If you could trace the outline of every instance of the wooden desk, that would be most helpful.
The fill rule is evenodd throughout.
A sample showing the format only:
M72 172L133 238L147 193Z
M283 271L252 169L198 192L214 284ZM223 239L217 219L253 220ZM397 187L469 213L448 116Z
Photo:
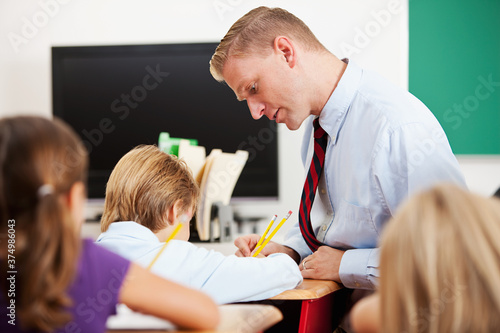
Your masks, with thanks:
M304 279L303 283L294 289L286 291L278 295L260 303L273 305L279 308L283 312L284 320L277 325L272 327L268 332L285 332L314 333L331 333L337 326L341 318L340 314L345 306L348 293L348 290L333 281Z
M267 329L282 320L283 316L281 312L276 307L269 305L247 304L230 304L219 306L220 312L220 323L215 331L185 331L173 329L135 330L108 330L108 333L156 333L160 332L177 333L186 332L209 333L213 332L222 333L234 333L238 332L253 333L261 332Z
M333 281L325 280L320 280L304 279L302 283L294 289L285 291L270 299L293 300L309 300L318 299L330 294L342 288L340 285Z

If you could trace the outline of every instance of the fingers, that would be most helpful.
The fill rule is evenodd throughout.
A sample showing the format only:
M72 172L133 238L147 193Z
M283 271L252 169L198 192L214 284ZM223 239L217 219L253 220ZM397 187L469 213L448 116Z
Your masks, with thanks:
M300 262L299 267L300 271L304 271L310 269L308 270L312 269L312 261L311 256L309 256L305 258Z
M272 241L271 241L258 253L260 254L256 257L260 257L262 255L265 257L273 253L282 252L280 249L282 248L282 245L279 244ZM252 251L251 255L253 256L254 254L258 249L259 248L254 248Z
M260 236L259 236L255 234L250 234L252 235L247 235L239 237L234 241L234 244L238 249L235 253L236 256L246 257L250 256L252 251L257 243Z
M317 270L314 265L314 261L310 257L306 257L299 265L299 268L301 272L303 278L314 279L318 279L319 275Z
M306 270L302 270L301 273L303 278L306 279L321 279L318 275L316 271L313 269L308 269Z
M345 252L343 251L325 246L321 246L316 252L306 257L300 264L299 267L302 274L303 278L307 278L327 280L332 280L340 283L339 268L342 256Z

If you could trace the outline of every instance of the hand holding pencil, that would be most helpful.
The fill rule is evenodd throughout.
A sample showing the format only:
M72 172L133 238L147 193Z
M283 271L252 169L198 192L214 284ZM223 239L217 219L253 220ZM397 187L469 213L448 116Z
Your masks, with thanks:
M287 216L270 232L277 217L275 214L262 236L255 234L239 237L235 240L234 244L238 249L235 254L236 256L240 257L244 257L257 256L258 254L262 254L266 256L272 253L280 252L284 252L283 248L285 248L284 246L277 243L271 241L272 237L276 234L281 227L288 218L292 212L290 210Z
M292 211L289 211L285 218L283 218L281 222L275 227L269 236L267 236L268 231L269 231L273 224L276 217L276 214L275 216L271 221L256 246L255 251L252 256L255 257L260 253L269 242L290 216L292 213Z

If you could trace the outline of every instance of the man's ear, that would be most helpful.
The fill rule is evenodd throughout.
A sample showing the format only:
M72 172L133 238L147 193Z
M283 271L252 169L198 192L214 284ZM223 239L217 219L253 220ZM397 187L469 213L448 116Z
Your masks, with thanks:
M296 64L297 58L296 49L294 43L288 38L284 36L279 36L275 38L273 45L274 52L276 53L285 60L290 68L294 68Z

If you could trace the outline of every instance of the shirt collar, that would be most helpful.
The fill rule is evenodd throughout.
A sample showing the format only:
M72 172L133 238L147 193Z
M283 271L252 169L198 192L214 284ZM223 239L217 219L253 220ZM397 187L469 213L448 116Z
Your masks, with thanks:
M320 125L328 134L332 140L333 145L337 142L339 133L348 111L357 91L362 74L362 69L352 62L347 59L342 59L342 61L346 62L347 66L335 89L322 110L319 119Z
M159 240L153 232L148 228L136 222L130 221L124 221L120 222L114 222L110 224L107 231L101 234L97 240L98 241L103 238L108 237L112 237L116 235L124 236L144 240L150 242L159 242Z

